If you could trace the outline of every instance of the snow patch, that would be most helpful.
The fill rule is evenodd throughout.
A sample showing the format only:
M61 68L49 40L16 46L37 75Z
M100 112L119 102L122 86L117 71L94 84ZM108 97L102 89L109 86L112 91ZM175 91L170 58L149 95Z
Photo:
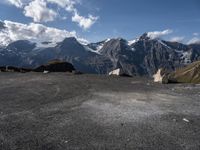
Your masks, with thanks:
M101 44L96 47L96 51L98 52L103 48L104 44L103 42L102 44Z
M137 39L136 39L129 41L128 42L129 47L130 46L135 43L139 41L138 37Z
M184 60L184 63L187 64L191 63L191 59L190 58L192 53L190 52L183 52L182 55L181 59Z
M132 51L136 51L136 49L132 47L131 50Z
M54 42L55 43L51 42L47 44L45 44L38 42L36 45L37 48L45 48L54 47L58 44Z
M96 50L89 48L91 47L85 46L84 47L86 51L89 51L100 55L100 50Z
M109 38L105 40L105 43L109 42L111 39Z
M112 39L106 39L105 41L97 43L94 43L91 45L95 48L89 48L87 45L86 48L87 50L95 53L100 54L101 49L103 48L104 44L110 41Z
M158 40L158 42L169 49L172 49L170 47L161 40Z

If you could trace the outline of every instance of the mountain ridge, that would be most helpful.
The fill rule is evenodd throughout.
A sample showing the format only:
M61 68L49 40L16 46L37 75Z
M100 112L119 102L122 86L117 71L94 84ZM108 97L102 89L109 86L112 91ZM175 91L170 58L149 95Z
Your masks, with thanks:
M36 67L46 63L47 62L54 59L58 59L72 63L76 69L86 73L107 74L111 71L119 68L123 69L125 73L130 75L151 76L157 72L159 68L165 68L172 71L180 67L184 66L200 59L200 44L196 44L188 45L176 42L172 42L166 41L159 39L152 39L148 36L145 32L141 37L136 39L131 42L125 39L121 38L107 39L96 43L92 43L85 45L81 44L76 38L72 37L66 38L62 41L58 43L54 46L48 46L48 43L45 43L47 46L42 48L37 46L36 44L26 40L21 40L11 43L6 47L0 47L0 66L10 65L20 67Z

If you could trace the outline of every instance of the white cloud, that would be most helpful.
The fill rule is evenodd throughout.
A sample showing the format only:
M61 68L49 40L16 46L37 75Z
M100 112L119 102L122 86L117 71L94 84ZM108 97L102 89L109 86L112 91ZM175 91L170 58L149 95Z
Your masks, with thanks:
M78 11L75 7L75 6L78 2L78 0L47 0L48 2L57 4L58 5L63 8L65 8L66 11L73 13L72 20L74 22L78 23L79 26L85 30L89 29L93 24L97 21L98 17L93 16L89 14L88 17L81 16Z
M188 41L188 44L197 44L198 43L199 45L200 41L200 38L195 37Z
M47 5L45 1L43 0L35 0L31 2L26 6L24 8L24 14L25 16L33 18L34 22L45 22L52 21L56 18L57 14L54 10L47 8Z
M24 24L10 21L5 20L7 21L4 21L6 29L0 30L0 44L2 45L6 45L10 43L11 42L18 40L29 40L33 42L39 43L47 41L49 42L56 43L62 41L64 38L69 37L75 37L81 42L88 42L84 39L80 38L78 38L75 31L72 31L70 32L66 30L62 30L55 28L48 27L41 24L32 23L28 24Z
M194 36L198 36L200 34L198 33L193 33Z
M23 1L21 0L7 0L8 3L15 6L19 8L22 8L23 6Z
M98 19L98 17L95 17L91 15L87 15L89 16L87 18L79 15L77 11L76 13L75 11L74 16L72 16L72 21L78 23L79 26L86 30L87 29L89 29Z
M30 17L34 19L32 20L35 22L45 22L54 21L56 18L57 17L61 19L63 19L59 13L55 10L57 8L47 8L48 4L55 4L60 8L64 9L66 12L71 14L72 16L72 21L77 23L79 26L85 30L90 28L98 19L99 18L90 14L86 17L82 16L76 7L77 4L81 4L80 1L81 0L3 0L19 8L23 9L24 14L26 17Z
M166 35L168 35L174 32L173 31L173 30L168 29L163 31L158 31L148 32L147 35L149 38L154 39L160 38Z
M186 38L183 36L176 36L178 37L173 37L169 40L172 42L184 42L182 41Z

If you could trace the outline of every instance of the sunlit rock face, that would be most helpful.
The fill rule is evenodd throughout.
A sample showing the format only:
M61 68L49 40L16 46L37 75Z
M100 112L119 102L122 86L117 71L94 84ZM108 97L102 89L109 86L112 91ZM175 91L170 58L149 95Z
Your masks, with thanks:
M153 75L154 81L155 82L162 83L163 77L161 74L162 69L159 69L157 73Z
M109 73L110 77L112 75L120 76L122 73L121 69L117 68L119 69L114 70Z
M154 82L158 83L162 83L165 84L169 82L169 72L164 69L160 68L162 69L158 69L157 73L153 75L154 81Z

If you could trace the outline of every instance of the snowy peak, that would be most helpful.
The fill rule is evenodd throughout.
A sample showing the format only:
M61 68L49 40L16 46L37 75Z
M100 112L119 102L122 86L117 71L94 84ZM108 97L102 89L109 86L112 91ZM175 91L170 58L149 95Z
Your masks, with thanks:
M73 44L71 43L75 44L79 43L75 37L67 37L69 38L65 38L61 43L66 44L70 44L68 43Z
M140 36L139 40L143 41L144 40L150 40L150 36L149 38L148 33L145 33L141 36Z
M104 45L100 51L101 54L106 55L116 55L118 53L128 53L130 51L135 51L134 47L132 47L130 46L128 41L122 38L118 38L116 39L111 39L107 42Z
M100 54L101 49L103 48L105 44L111 40L112 39L106 39L106 40L95 43L91 43L87 45L88 48L86 49L90 49L88 50L99 54Z
M128 41L128 45L130 46L139 41L139 39L137 37L136 39Z
M36 47L36 44L31 42L27 40L19 40L17 41L16 41L12 43L11 43L7 46L7 50L8 49L16 51L14 50L18 51L21 51L28 52L32 50Z

